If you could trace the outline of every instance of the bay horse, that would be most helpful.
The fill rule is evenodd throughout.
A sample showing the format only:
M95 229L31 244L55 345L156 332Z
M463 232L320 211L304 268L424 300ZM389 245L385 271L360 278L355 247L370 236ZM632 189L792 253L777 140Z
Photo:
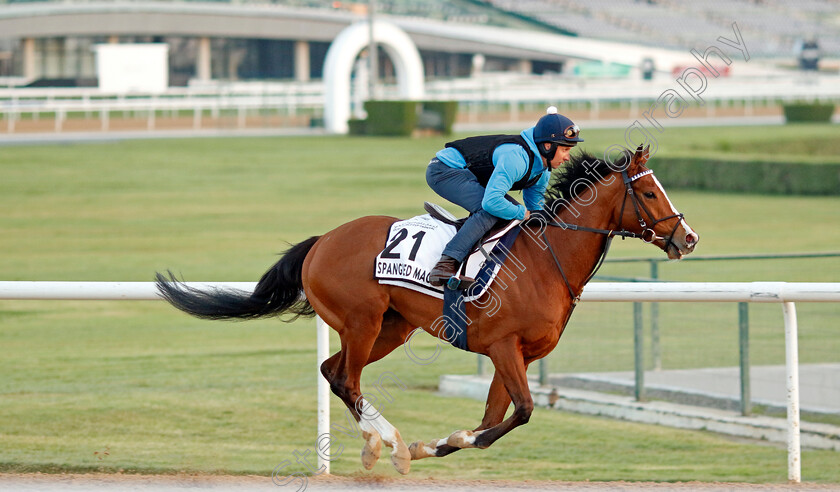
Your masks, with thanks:
M526 374L529 364L549 354L557 344L581 292L603 259L613 236L639 238L662 249L673 260L692 252L699 238L673 206L661 185L646 166L650 149L640 147L634 152L625 149L614 161L596 158L585 152L576 153L558 173L547 191L545 207L526 221L509 254L521 265L515 279L499 292L494 312L488 315L481 302L467 303L467 338L470 351L488 356L495 367L482 422L472 430L459 430L445 438L405 445L399 431L363 399L359 381L363 368L402 346L418 327L435 336L444 337L436 320L442 316L442 300L401 287L379 284L373 277L375 256L384 248L391 224L399 219L383 216L368 216L346 223L319 237L313 237L291 247L261 278L253 293L224 289L197 290L189 287L172 276L156 275L160 295L176 307L192 315L208 319L249 319L287 314L308 316L317 313L340 337L341 349L320 366L321 373L358 422L363 437L362 464L370 470L377 461L383 443L392 448L391 461L399 473L408 473L411 460L447 455L464 448L486 448L511 430L528 422L534 408ZM504 418L512 401L515 410Z

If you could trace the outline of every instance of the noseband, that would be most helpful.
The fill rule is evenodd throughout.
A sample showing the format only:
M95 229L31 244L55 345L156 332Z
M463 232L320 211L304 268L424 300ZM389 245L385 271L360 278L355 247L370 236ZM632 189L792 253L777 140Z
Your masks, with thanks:
M623 228L618 231L586 227L562 222L556 219L547 222L547 226L560 227L570 230L590 232L607 235L607 240L596 266L584 282L584 285L591 280L603 264L612 241L615 236L626 238L637 238L646 243L651 243L657 240L666 240L664 248L665 252L671 246L678 248L672 239L684 216L681 212L657 219L653 217L650 211L638 197L631 184L636 180L653 173L652 169L644 171L631 177L625 168L621 173L626 190L619 215L619 221L623 217L628 197L635 211L642 233L634 233ZM580 294L575 294L551 245L543 230L542 238L549 250L557 266L575 304L580 299ZM674 218L678 219L670 233L667 237L657 236L654 230L657 224ZM648 226L642 211L652 223Z

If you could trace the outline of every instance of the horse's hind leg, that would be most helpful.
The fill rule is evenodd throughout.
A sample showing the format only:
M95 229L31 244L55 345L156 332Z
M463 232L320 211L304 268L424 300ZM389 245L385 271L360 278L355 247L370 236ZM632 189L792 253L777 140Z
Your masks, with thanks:
M400 314L390 309L385 313L380 333L375 342L366 364L370 364L390 354L393 350L402 345L413 328ZM380 456L382 441L380 434L375 429L368 432L362 432L366 442L361 454L362 462L366 469L371 469ZM392 460L397 468L405 467L407 473L409 464L401 462L406 459L407 448L403 449L404 442L401 447L398 442L392 453ZM379 385L382 381L385 374L381 374L376 386L383 391Z
M407 473L410 467L410 454L397 429L381 416L375 408L364 400L359 389L359 382L361 370L364 366L382 358L403 344L412 327L396 311L387 311L383 317L381 328L372 346L365 347L357 333L346 329L341 331L342 351L335 354L322 364L322 373L330 382L333 392L343 401L359 424L365 443L361 455L362 462L366 469L371 469L379 458L383 439L386 445L393 448L392 461L396 469L402 473ZM366 349L368 355L362 365L354 359L354 353L360 353ZM344 336L345 333L353 335Z
M374 266L374 258L387 239L388 228L395 219L384 217L370 217L346 224L322 236L315 244L302 265L301 276L306 297L312 307L339 335L342 342L343 364L337 365L331 384L334 393L339 396L356 419L362 431L371 434L377 431L385 444L393 447L392 460L398 471L407 474L410 464L410 455L397 430L380 415L365 400L360 389L361 373L372 354L375 343L382 330L384 317L390 302L389 287L378 284L371 276Z
M321 373L330 384L332 392L344 401L344 387L343 382L346 378L344 371L344 351L342 346L341 350L323 362L321 366ZM369 470L371 470L380 457L382 442L380 435L375 430L371 432L362 431L362 436L365 441L361 454L361 460L364 467ZM359 417L355 409L348 406L358 423Z

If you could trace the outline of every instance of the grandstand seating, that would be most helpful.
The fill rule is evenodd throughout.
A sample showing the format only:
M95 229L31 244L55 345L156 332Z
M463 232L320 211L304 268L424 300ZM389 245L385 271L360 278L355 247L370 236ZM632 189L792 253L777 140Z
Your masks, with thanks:
M822 53L830 57L840 57L840 4L835 0L800 0L793 2L782 0L589 0L585 3L574 0L475 0L455 2L440 0L377 0L377 9L383 13L470 23L503 25L510 24L511 20L494 14L493 10L511 13L559 31L597 39L644 44L680 49L704 48L722 35L732 38L732 22L737 23L752 57L791 57L802 39L815 38L819 40ZM285 0L284 4L324 8L345 8L359 3L315 0Z
M829 0L808 0L793 2L778 0L592 0L585 2L570 0L486 0L491 6L535 18L542 22L582 36L617 41L631 41L642 44L682 49L705 47L722 35L732 38L732 22L737 23L752 56L769 57L791 57L800 39L815 37L819 40L821 50L826 56L840 57L840 4Z
M604 40L635 43L676 49L705 48L722 35L732 38L732 22L737 23L752 57L792 57L801 40L817 38L823 56L840 58L840 2L836 0L710 0L589 0L582 2L575 0L375 0L378 12L393 15L466 23L512 27L541 27L559 32ZM274 5L278 8L295 8L366 11L370 0L215 0L221 2ZM0 0L0 4L28 3L58 0ZM211 0L180 0L206 2Z

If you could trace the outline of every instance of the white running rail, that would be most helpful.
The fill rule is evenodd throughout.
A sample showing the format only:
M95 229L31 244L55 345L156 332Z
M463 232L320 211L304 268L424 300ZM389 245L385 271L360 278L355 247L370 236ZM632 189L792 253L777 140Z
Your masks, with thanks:
M799 416L798 339L795 302L840 302L840 283L796 283L774 282L720 283L590 283L584 290L581 300L587 302L753 302L782 304L785 325L788 438L788 480L795 482L801 482L801 464ZM0 281L0 299L23 300L160 300L153 282L63 282L41 281ZM328 434L330 426L329 405L329 386L324 378L318 377L318 436ZM317 324L317 369L329 354L329 327L318 317ZM256 282L188 282L191 288L234 288L252 292ZM318 467L329 473L329 462L319 456Z

